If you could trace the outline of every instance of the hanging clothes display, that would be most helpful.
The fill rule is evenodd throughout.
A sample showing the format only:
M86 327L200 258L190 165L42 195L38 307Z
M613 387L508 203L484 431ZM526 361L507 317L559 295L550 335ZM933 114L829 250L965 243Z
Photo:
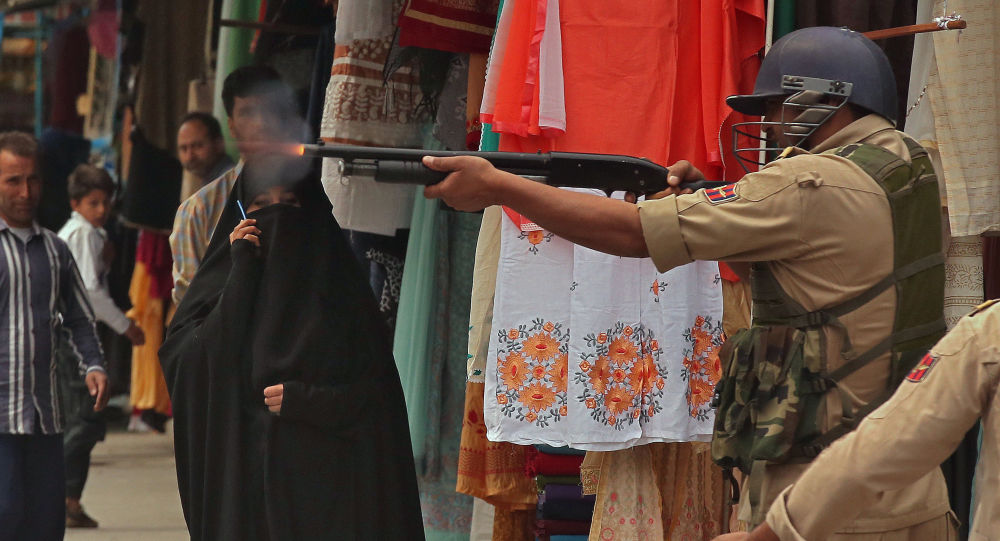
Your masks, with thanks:
M561 25L551 26L538 22L554 9L555 2L507 2L502 9L484 97L483 114L501 133L501 150L557 150L641 155L662 163L689 157L707 174L721 178L724 168L718 148L718 129L729 114L720 97L747 85L745 62L752 66L763 39L763 7L757 4L706 13L683 3L647 7L636 13L619 13L611 8L577 3L559 6ZM511 214L504 236L489 361L498 364L487 371L486 414L491 438L524 443L549 443L597 448L621 448L643 441L639 425L646 424L650 409L669 407L655 399L672 380L661 375L669 371L689 387L681 394L694 400L685 406L701 427L681 426L652 430L654 441L684 441L710 435L711 419L697 417L702 394L711 392L710 377L683 378L696 364L674 369L655 365L659 358L672 355L679 364L683 359L680 335L670 336L640 319L641 305L660 296L639 293L651 288L665 294L668 283L699 284L695 275L664 279L635 261L621 261L570 245ZM541 91L550 77L541 73L541 45L545 35L559 32L567 125L565 135L546 139L538 123ZM716 294L698 297L703 303L682 316L673 304L669 322L659 315L656 325L709 333L717 343L721 334L721 301L715 264L708 264L700 271ZM565 422L548 426L577 407L564 396L562 376L533 377L530 371L551 369L568 375L567 387L587 389L580 407L594 411L592 421L612 427L617 436L599 436ZM658 55L679 56L676 42L700 44L698 57L704 62L719 58L710 76L699 71L697 62L665 70L662 62L643 62L635 43ZM740 34L756 36L756 49L748 39L736 40L731 50L718 47L720 36L736 34L740 23L758 31ZM544 291L530 291L533 286L524 279L533 274L567 281L562 296L553 293L559 286L546 277ZM624 393L625 372L633 369L633 356L649 365L627 381L639 383L636 392ZM696 126L702 137L671 137L671 126ZM661 130L634 130L656 117L674 120ZM643 276L633 287L601 276ZM515 254L515 237L528 248L507 268L504 261ZM680 87L702 89L713 101L683 94ZM623 348L622 360L609 360L608 343ZM587 317L591 306L614 306L600 315ZM669 28L685 28L685 40L673 40ZM556 317L527 314L542 305ZM544 354L528 355L527 346L548 348ZM502 288L510 273L522 273L520 279L510 278L509 291ZM650 343L667 344L677 350L650 349ZM560 439L558 432L574 432L576 441ZM648 304L648 314L659 314L655 307L671 304ZM524 397L539 397L535 402L511 403ZM635 33L649 36L649 40L637 39ZM718 65L727 68L720 79ZM621 291L609 293L609 283ZM566 327L575 329L571 339ZM683 76L686 85L675 84Z
M619 449L642 441L644 423L670 441L709 438L711 419L699 427L698 415L708 415L714 369L713 350L721 341L721 299L716 265L703 263L667 276L642 272L643 263L605 256L565 243L511 212L502 221L504 249L520 241L524 256L506 270L502 254L495 301L485 396L487 424L493 438L499 433L490 420L534 425L522 443L543 433L582 432L579 428L568 429L578 397L585 421L604 421L605 432L622 438L616 443L601 442ZM640 155L666 165L683 158L693 161L709 178L739 178L743 171L727 163L730 115L721 98L752 88L764 38L764 7L762 2L743 2L727 6L700 6L696 3L665 3L622 12L596 3L514 2L503 6L484 93L483 120L492 120L501 134L500 149L528 152L552 150ZM675 462L674 482L653 488L660 497L655 538L664 539L686 527L708 540L721 530L726 516L722 477L706 452L694 452L695 444L653 444L645 447L668 454L687 452L688 460ZM552 71L543 68L543 42L555 27L542 23L554 5L558 10L562 93L565 123L563 135L544 119L542 95L551 96ZM621 516L611 514L612 506L601 507L601 495L640 500L644 487L628 476L607 475L598 467L588 473L608 480L601 487L590 536L598 540L605 524L617 523ZM709 290L715 295L711 314L696 314L699 302L710 303L711 296L674 299L682 283L703 285L690 287L691 297ZM564 321L541 314L519 317L502 305L522 296L521 307L564 315ZM622 464L652 476L651 465L636 465L633 448L620 451ZM675 502L699 502L699 513L679 512L674 526L669 525ZM673 417L675 426L654 428L656 418ZM660 367L657 361L678 355L675 367ZM529 256L544 262L531 277ZM592 269L596 275L577 280L577 269ZM521 279L511 278L505 293L504 282L510 272L521 272ZM661 394L682 401L659 405ZM641 320L643 312L658 316L653 324ZM589 394L571 391L571 385L586 388ZM574 441L573 447L602 448ZM566 287L561 298L551 291ZM684 315L684 300L693 311Z
M493 33L497 10L498 0L407 0L398 21L400 46L411 46L462 53L479 53L488 51Z
M1000 21L1000 4L987 0L952 1L947 7L976 22L960 32L940 32L932 34L935 60L927 80L927 94L933 114L937 142L946 189L952 235L957 237L1000 231L1000 188L996 181L996 164L1000 162L1000 113L996 106L995 98L1000 90L1000 82L995 75L1000 66L1000 39L993 30ZM937 0L931 12L939 15L945 6L943 0Z
M139 235L135 264L129 294L132 307L126 315L137 322L145 334L145 344L133 347L131 381L130 404L140 410L153 410L164 415L170 415L170 397L159 360L158 353L164 334L164 320L172 286L171 268L172 262L167 235L144 230Z
M649 260L624 260L574 245L543 230L525 231L509 219L502 219L501 246L493 320L493 334L486 373L485 414L489 440L601 450L621 449L650 442L708 440L714 418L708 403L721 373L716 349L721 345L721 293L717 265L699 261L659 275Z

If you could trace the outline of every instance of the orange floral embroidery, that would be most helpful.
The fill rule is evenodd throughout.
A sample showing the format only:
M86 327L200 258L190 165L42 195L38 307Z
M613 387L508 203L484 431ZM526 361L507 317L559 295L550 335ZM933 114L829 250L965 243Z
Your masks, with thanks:
M626 326L623 330L623 334L626 336L630 337L633 333L633 328L632 330L631 326Z
M568 354L561 354L549 370L548 373L552 380L557 392L566 392L568 387Z
M722 324L699 314L686 336L689 349L684 351L682 378L686 380L688 388L686 394L691 417L701 420L707 420L711 410L709 406L713 395L715 386L721 378L722 372L719 350L723 341Z
M588 409L595 409L596 407L596 400L593 398L588 398L585 400L585 404Z
M658 351L659 347L658 345L658 341L654 339L650 343L650 348L653 352Z
M605 403L607 408L613 415L617 415L626 411L631 405L633 397L625 387L615 387L608 391L605 397Z
M663 390L664 386L665 386L665 382L664 378L660 377L658 377L656 382L656 386L658 390Z
M634 361L638 353L635 345L632 341L625 337L617 337L608 345L608 354L611 361L618 365L624 365Z
M695 340L693 353L695 357L701 357L707 353L713 346L713 339L712 335L700 328L694 328L692 334Z
M629 375L629 384L633 394L637 394L641 393L646 381L645 367L643 363L636 363L632 368Z
M547 332L551 332L553 331L555 327L553 323L551 322L547 322L543 325L543 329Z
M545 237L544 231L537 230L533 231L527 232L527 239L531 245L537 245L544 241Z
M532 370L532 374L535 379L541 379L545 377L546 371L545 367L539 364L534 366Z
M699 377L691 377L689 380L691 395L690 403L693 411L696 411L711 401L714 390L713 386L707 381Z
M652 392L655 381L663 378L659 378L659 373L655 361L651 355L647 355L642 358L641 363L643 367L643 380L642 391L644 395Z
M559 410L559 414L562 416L566 416L568 413L568 409L566 405L562 405Z
M554 391L540 382L535 382L525 387L520 393L520 401L532 411L540 411L548 408L555 402L556 396Z
M508 402L508 398L506 394L500 394L498 395L497 396L497 400L498 404L502 405L506 405Z
M522 355L516 352L512 352L507 356L506 360L499 361L499 372L504 383L507 387L516 389L522 386L527 376L527 369Z
M641 409L637 409L633 411L632 416L635 419L639 419L642 413Z
M610 375L610 363L607 357L600 356L596 361L590 372L590 382L596 393L600 394L604 394L607 386L607 380Z
M516 329L510 329L508 332L508 338L511 340L516 340L519 336L519 331Z
M615 425L616 421L616 418L613 416L609 416L611 417L608 417L607 423L612 426Z
M537 416L533 411L529 411L525 416L525 418L528 422L532 422L533 423L536 419L537 421Z
M538 333L531 336L523 342L523 349L524 353L539 362L543 362L551 358L559 353L559 342L547 334L543 333Z
M589 372L592 365L587 361L582 361L579 365L581 369L585 372Z
M623 383L628 375L626 371L621 368L615 368L612 372L612 379L617 383Z
M720 347L715 347L707 360L703 363L702 368L708 374L709 380L713 385L717 384L720 381L722 373L721 360L719 356Z
M597 339L598 344L602 344L606 343L608 338L607 334L602 332L598 334Z

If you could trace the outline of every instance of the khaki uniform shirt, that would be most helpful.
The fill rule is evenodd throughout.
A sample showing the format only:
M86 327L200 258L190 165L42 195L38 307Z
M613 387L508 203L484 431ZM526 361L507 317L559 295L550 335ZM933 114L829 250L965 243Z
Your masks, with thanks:
M839 131L811 152L798 151L742 178L735 186L735 197L713 202L705 191L640 203L640 219L649 252L660 272L696 260L766 262L783 289L808 311L835 306L860 294L893 271L893 238L890 206L883 190L862 169L846 158L817 153L858 141L879 145L908 161L910 157L900 133L879 116L869 114ZM936 470L904 489L886 494L851 526L856 531L886 531L910 525L918 517L943 516L949 509L943 476ZM861 308L840 318L857 353L866 351L891 334L895 311L895 291L891 288ZM755 524L761 523L771 502L804 471L808 464L786 464L754 469L754 476L760 489L752 498L761 503L753 509L741 508L740 518ZM856 410L879 396L886 388L890 371L888 353L845 378L842 383ZM827 394L825 411L821 411L819 422L824 431L840 423L842 411L839 392L833 390ZM826 328L828 369L833 371L845 362L840 353L844 335L833 327ZM745 491L742 502L749 502Z
M962 319L954 329L938 343L901 385L892 398L868 416L854 432L842 438L821 454L795 484L781 493L767 516L767 522L782 540L824 539L842 523L878 501L886 493L904 486L932 471L951 454L969 429L982 417L984 434L975 485L976 499L970 541L980 541L1000 539L1000 416L1000 303L995 302Z

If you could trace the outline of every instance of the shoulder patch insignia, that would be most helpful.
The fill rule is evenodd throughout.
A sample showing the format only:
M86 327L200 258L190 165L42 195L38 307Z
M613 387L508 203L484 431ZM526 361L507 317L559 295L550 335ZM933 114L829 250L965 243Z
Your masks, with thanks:
M922 359L911 371L906 377L906 380L916 383L918 383L924 379L931 368L937 361L941 357L928 353Z
M983 311L991 306L1000 302L1000 299L994 299L985 302L981 304L974 308L972 312L970 312L969 317L973 316Z
M739 198L735 191L735 184L730 184L722 187L707 189L705 191L705 195L711 204L719 204Z

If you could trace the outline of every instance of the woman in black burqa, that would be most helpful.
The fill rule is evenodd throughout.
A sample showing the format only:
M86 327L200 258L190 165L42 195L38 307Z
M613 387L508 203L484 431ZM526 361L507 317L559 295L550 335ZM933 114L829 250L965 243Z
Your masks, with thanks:
M178 482L185 517L193 541L404 539L424 539L403 394L392 355L390 336L315 175L301 175L284 160L247 164L229 199L203 261L168 330L159 355L172 397ZM299 179L293 188L301 205L277 204L249 213L259 231L259 248L244 238L230 242L230 234L241 220L237 197L247 206L253 197L277 182L291 179ZM280 413L271 412L265 404L264 388L282 389Z

